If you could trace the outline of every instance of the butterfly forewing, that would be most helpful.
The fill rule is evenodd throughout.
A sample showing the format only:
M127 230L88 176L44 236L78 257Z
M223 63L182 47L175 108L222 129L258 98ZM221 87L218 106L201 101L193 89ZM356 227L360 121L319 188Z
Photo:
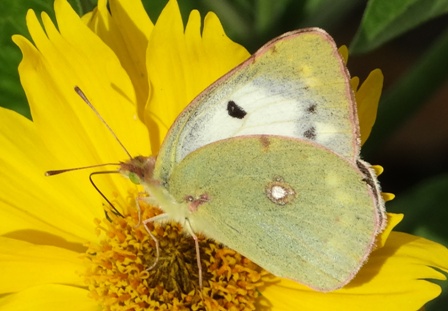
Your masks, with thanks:
M314 28L290 32L269 42L250 58L210 86L195 99L176 120L162 146L156 167L155 177L165 182L172 170L185 156L197 149L212 142L232 137L257 134L276 135L306 139L322 145L332 150L341 156L354 162L359 152L359 134L355 104L349 82L349 74L333 40L328 34L318 29Z

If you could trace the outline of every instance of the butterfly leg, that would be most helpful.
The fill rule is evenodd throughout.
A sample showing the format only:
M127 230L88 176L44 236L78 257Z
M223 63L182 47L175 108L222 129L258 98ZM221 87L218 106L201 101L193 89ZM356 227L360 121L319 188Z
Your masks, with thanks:
M145 270L149 270L148 271L154 268L157 264L159 260L160 252L159 247L159 243L157 239L150 231L147 226L147 224L153 222L167 218L167 214L162 214L155 216L145 220L141 223L145 226L144 227L149 235L153 240L155 242L156 252L156 258L153 264Z
M136 202L136 206L138 213L138 220L137 224L133 227L134 229L139 227L141 223L141 209L139 201L144 197L148 196L147 195L145 192L139 192L135 200Z
M187 229L189 233L192 237L194 239L196 252L196 256L198 269L199 281L199 286L202 290L202 267L200 258L200 254L198 238L194 233L188 218L185 219L185 224Z

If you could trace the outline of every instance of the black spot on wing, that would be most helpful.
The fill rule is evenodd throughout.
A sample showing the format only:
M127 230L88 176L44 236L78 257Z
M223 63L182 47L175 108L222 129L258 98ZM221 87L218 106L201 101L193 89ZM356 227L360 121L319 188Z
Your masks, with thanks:
M316 104L312 104L307 108L307 112L313 114L315 114L317 109L317 105Z
M316 132L314 127L311 127L302 134L307 138L311 140L314 140L316 137Z
M247 113L243 108L239 106L233 101L228 101L227 106L228 115L234 118L243 119Z

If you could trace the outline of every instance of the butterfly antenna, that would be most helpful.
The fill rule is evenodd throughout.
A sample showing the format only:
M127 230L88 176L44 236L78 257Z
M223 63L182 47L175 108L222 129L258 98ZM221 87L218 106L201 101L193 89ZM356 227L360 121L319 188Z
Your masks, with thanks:
M82 90L77 86L75 86L74 89L75 91L91 109L107 128L126 153L131 160L133 158L115 133L112 129L97 110L89 100Z
M103 174L120 173L117 171L100 171L98 172L93 172L89 175L89 179L92 185L96 190L105 200L110 206L112 208L112 212L116 215L121 217L124 218L124 217L115 207L96 185L92 178L95 175ZM107 219L110 221L111 221L106 211L105 211Z
M79 170L89 169L90 168L94 168L111 165L116 166L120 165L120 163L103 163L105 164L100 164L87 166L72 168L56 170L50 170L45 172L45 176L52 176L67 172Z

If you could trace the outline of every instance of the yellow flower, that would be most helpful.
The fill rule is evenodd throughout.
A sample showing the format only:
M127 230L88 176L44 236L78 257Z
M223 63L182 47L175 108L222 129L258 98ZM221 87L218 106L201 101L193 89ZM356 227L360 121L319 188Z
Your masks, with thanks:
M94 176L95 184L123 215L115 215L86 179L86 174L74 172L46 178L43 173L49 169L115 162L126 158L126 154L104 125L72 89L76 85L82 89L132 155L155 155L171 123L191 99L217 78L249 56L246 50L226 37L216 16L207 14L201 36L200 15L193 10L185 30L175 0L170 0L154 26L138 1L109 1L111 15L104 0L99 2L98 9L80 19L64 0L56 0L55 7L58 30L46 14L42 15L43 29L32 11L27 14L27 23L34 45L20 35L13 38L25 56L18 70L34 117L32 122L9 110L0 109L1 179L0 208L2 219L0 246L1 295L0 302L1 310L140 310L157 307L178 310L203 307L210 309L237 310L254 307L281 310L359 309L370 310L416 310L440 294L440 288L427 279L446 279L437 269L448 271L448 249L422 238L390 230L401 220L401 215L389 215L389 222L368 262L349 285L337 291L323 294L291 281L275 278L234 252L201 238L201 258L206 264L205 279L210 282L199 294L194 288L198 281L193 240L180 234L177 224L150 227L160 244L160 264L156 269L146 270L154 261L154 242L138 222L155 214L155 210L140 203L142 215L138 215L135 200L140 195L130 182L115 174ZM359 88L357 97L364 142L373 123L382 82L381 72L375 70L370 79Z

